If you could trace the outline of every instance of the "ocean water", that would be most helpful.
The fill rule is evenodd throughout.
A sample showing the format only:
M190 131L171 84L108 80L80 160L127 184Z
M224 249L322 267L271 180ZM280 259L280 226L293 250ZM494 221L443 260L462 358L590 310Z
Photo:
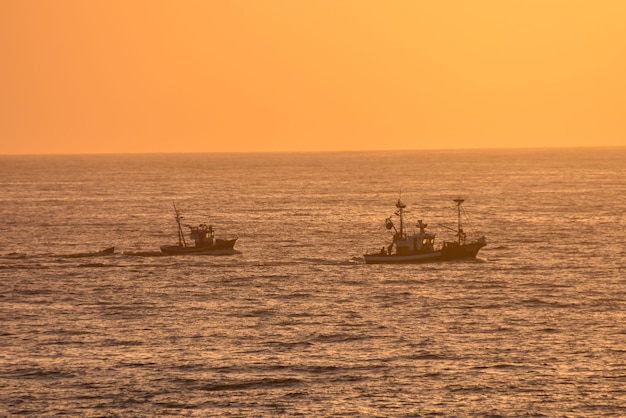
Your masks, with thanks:
M53 156L0 156L0 416L497 416L626 416L626 148L600 149L369 152L351 153ZM361 256L390 242L384 223L400 196L413 223L422 218L440 240L450 239L456 218L455 197L465 198L465 229L489 241L476 260L418 265L365 265ZM219 237L239 237L236 255L161 257L158 246L177 242L172 202L182 211L186 222L213 224ZM72 257L115 245L116 254L102 257Z

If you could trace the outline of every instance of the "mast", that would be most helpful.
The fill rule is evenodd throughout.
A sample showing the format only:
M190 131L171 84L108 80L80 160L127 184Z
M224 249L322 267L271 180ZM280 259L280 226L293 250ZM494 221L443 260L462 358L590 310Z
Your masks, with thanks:
M180 219L181 221L182 217L180 213L176 207L174 202L173 201L173 206L175 210L175 215L178 228L178 232L179 246L185 247L187 246L185 241L184 234L182 230Z
M399 198L395 206L398 208L398 213L397 213L400 219L400 239L404 239L405 238L403 220L403 209L407 206L401 202Z
M463 233L461 225L461 205L464 201L464 199L454 199L454 201L457 205L458 215L458 228L457 230L458 242L460 246L462 243L462 237Z

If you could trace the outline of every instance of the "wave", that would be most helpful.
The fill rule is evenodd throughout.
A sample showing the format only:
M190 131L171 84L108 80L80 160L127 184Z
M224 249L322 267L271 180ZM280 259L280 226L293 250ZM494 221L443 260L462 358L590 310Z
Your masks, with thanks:
M279 378L275 379L268 378L264 379L258 379L247 381L240 381L220 383L215 383L202 386L198 389L208 391L233 391L257 389L280 388L297 386L303 383L302 379L292 378Z
M160 251L142 251L134 252L126 251L122 253L124 256L139 257L159 257L166 256L168 255Z
M109 267L118 267L116 266L112 266L108 264L104 263L98 263L94 262L92 263L87 263L81 264L77 267L86 268L91 268L96 267L100 268Z
M26 254L18 252L11 252L9 253L8 253L0 255L0 258L13 259L17 260L22 259L24 259L30 257Z

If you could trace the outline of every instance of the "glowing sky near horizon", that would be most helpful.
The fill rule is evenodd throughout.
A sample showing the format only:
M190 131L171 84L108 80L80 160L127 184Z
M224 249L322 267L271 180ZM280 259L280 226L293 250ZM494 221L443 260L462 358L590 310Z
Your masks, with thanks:
M255 0L209 1L141 0L1 0L0 9L0 154L65 153L306 151L531 147L626 146L626 1L530 0L422 1L316 0L307 1Z

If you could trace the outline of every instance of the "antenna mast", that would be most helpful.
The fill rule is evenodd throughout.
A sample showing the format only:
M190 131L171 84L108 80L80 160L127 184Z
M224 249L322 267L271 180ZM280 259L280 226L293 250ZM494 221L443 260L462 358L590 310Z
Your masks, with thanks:
M400 239L405 239L404 226L404 221L403 217L404 217L403 209L406 208L406 205L402 203L400 199L397 200L396 206L398 209L398 215L400 219Z
M462 239L463 233L461 225L461 205L464 201L464 199L454 199L454 201L457 205L458 213L458 230L457 228L458 242L460 244L462 244Z
M185 241L184 234L182 230L181 223L182 215L181 217L180 213L176 207L175 202L173 202L173 206L175 211L175 215L178 228L178 232L179 246L185 247L187 246Z

